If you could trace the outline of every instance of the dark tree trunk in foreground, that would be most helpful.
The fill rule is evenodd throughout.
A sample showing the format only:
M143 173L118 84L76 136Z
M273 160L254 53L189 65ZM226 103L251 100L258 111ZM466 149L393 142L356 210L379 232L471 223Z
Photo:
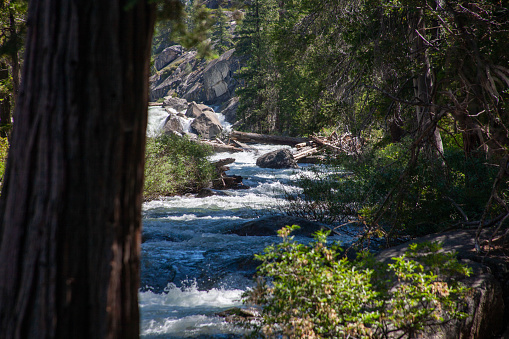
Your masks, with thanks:
M148 95L148 76L149 56L155 9L144 0L135 1L134 9L125 9L126 0L96 0L76 1L35 0L30 3L26 52L22 84L17 103L12 141L0 204L0 338L133 338L139 335L138 291L144 149Z

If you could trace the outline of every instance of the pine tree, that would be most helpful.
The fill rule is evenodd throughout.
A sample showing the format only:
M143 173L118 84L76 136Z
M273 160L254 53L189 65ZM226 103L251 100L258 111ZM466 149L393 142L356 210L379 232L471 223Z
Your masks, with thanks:
M277 108L275 106L277 95L276 81L277 75L273 57L274 47L271 37L277 15L275 0L255 0L249 8L242 22L238 28L238 38L236 44L236 53L242 58L245 65L237 74L241 84L240 88L236 89L236 94L240 96L238 113L242 118L244 128L263 133L269 133L277 130L278 120Z
M212 38L215 44L214 49L220 54L232 48L233 44L233 37L230 31L229 17L225 14L224 9L220 6L218 9L214 10L215 23L213 27Z

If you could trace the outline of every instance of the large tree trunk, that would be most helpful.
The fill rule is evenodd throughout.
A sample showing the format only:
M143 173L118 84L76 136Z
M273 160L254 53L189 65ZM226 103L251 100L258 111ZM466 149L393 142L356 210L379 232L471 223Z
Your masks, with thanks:
M138 294L144 147L148 96L148 72L150 47L155 9L144 0L135 1L134 8L127 9L123 0L95 0L79 1L35 0L30 3L25 62L12 139L0 204L0 338L134 338L139 336Z

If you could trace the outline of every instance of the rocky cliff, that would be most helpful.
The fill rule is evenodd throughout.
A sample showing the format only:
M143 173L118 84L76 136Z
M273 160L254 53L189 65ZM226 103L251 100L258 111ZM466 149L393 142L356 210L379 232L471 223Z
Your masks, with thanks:
M156 56L154 65L158 72L150 78L150 101L156 101L160 98L167 96L174 96L191 101L203 103L210 105L220 105L228 101L234 96L234 92L237 85L237 81L234 77L234 73L240 68L240 63L237 57L234 56L234 49L229 50L213 61L198 60L196 51L186 51L180 46L177 45L166 48L160 55Z

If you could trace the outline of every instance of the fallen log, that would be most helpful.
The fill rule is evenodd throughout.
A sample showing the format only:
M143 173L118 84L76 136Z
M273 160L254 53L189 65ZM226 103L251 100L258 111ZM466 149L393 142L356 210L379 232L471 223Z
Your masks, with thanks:
M232 143L241 148L248 151L252 151L257 152L257 149L241 142L233 139L230 139Z
M316 147L314 148L309 149L296 153L293 155L295 160L298 160L305 157L315 154L319 149Z
M231 131L230 138L234 139L241 142L248 142L268 144L287 145L291 146L308 141L309 140L305 138L291 137L280 136L274 135L266 135L253 133L249 133L236 131Z
M298 159L297 162L300 163L316 164L323 163L326 159L326 157L322 155L311 155L313 156L308 156Z
M303 142L295 145L295 148L300 149L310 146L314 146L312 142L310 141L306 141L308 142Z
M198 142L208 145L212 147L215 152L228 152L230 153L241 152L244 151L240 148L234 146L223 144L221 144L214 142L203 140L201 140Z
M344 150L342 148L332 145L329 143L315 136L311 136L311 139L319 145L323 146L330 150L335 152L338 153L344 152Z
M231 163L235 162L235 159L233 158L224 158L226 159L221 159L214 162L213 163L216 167L217 168L227 165L231 164Z

